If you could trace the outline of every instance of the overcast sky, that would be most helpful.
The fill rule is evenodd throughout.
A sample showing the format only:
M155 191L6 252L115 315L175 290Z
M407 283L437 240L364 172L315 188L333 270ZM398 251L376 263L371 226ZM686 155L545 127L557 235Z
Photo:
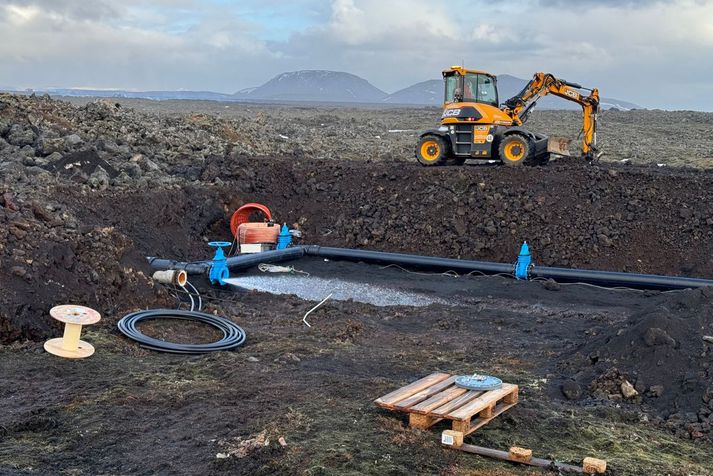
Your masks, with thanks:
M653 108L713 110L713 0L669 0L665 2L638 0L462 0L271 0L249 1L213 0L0 0L0 86L29 87L80 87L130 89L191 89L232 93L243 88L259 85L280 72L304 69L329 69L355 73L389 93L422 80L439 78L442 68L463 62L466 66L527 78L537 71L547 71L587 86L599 87L602 94Z

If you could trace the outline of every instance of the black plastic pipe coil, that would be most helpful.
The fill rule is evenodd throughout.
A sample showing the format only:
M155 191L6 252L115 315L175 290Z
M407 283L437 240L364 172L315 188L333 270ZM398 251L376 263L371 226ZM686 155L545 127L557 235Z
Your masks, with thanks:
M141 346L152 350L183 354L198 354L216 351L233 349L243 344L246 339L246 334L242 328L225 318L201 312L166 309L155 309L133 312L123 317L118 323L118 328L124 335L140 344ZM141 321L146 321L152 319L176 319L197 321L214 326L223 332L223 338L215 342L206 344L183 344L169 342L147 336L139 331L136 326Z

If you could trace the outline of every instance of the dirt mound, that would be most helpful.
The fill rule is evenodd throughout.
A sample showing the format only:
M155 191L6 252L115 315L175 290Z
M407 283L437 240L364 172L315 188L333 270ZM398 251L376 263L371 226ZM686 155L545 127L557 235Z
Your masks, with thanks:
M576 355L563 366L566 372L572 372L573 378L588 388L592 397L640 404L652 409L665 420L671 428L687 432L693 437L699 437L713 429L713 374L712 364L713 345L703 340L703 336L713 334L713 288L659 294L651 297L649 304L634 312L626 322L594 337L579 349Z
M213 201L198 190L187 195L184 191L145 192L138 194L129 192L87 197L79 190L70 186L54 190L54 197L31 201L17 200L16 210L0 206L0 255L3 292L0 296L0 344L24 339L43 340L57 333L59 326L47 316L49 309L56 304L78 302L101 310L102 314L116 315L164 298L166 294L157 294L150 280L145 258L146 254L176 255L188 259L199 259L207 252L199 237L224 215ZM113 326L114 322L103 321L100 325ZM189 214L192 220L184 219Z
M68 225L72 217L58 209L49 210L38 203L22 207L18 213L0 209L0 241L3 254L2 265L5 270L2 274L3 292L0 298L0 343L6 343L18 339L45 339L52 333L51 326L60 327L47 317L49 309L56 304L78 302L110 312L122 307L139 303L153 294L145 275L131 266L136 260L131 241L111 226Z

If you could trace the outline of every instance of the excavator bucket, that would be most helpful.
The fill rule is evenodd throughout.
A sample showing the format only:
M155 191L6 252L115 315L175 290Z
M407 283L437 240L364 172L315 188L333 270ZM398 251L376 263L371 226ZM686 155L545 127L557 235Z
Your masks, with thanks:
M572 156L569 150L569 146L572 140L567 138L561 137L549 137L547 145L547 152L563 156Z

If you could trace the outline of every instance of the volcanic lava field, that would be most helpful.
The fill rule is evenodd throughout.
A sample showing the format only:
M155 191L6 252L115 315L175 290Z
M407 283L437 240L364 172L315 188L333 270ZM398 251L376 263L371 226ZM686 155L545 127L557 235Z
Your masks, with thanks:
M701 337L713 335L713 288L665 292L604 288L547 281L517 281L506 277L425 273L393 267L304 259L289 264L307 273L298 279L336 279L419 295L419 305L377 305L356 299L327 301L303 323L303 316L317 303L294 295L254 291L237 293L196 278L207 311L228 318L246 330L247 342L236 350L191 356L153 352L122 336L115 324L130 311L179 305L171 288L153 283L147 255L189 262L211 258L210 240L232 241L229 218L244 202L266 203L278 220L302 231L299 243L511 263L526 240L537 265L713 278L713 113L609 110L600 114L600 142L607 155L594 164L565 158L537 167L507 168L491 164L421 168L412 156L419 131L437 125L439 110L238 103L64 100L2 94L0 100L0 474L461 474L498 475L546 473L441 447L439 425L427 431L408 428L405 416L376 408L374 399L431 373L488 373L520 386L520 403L465 439L471 444L507 450L511 445L531 448L536 455L578 464L585 455L605 459L611 475L710 475L713 444L713 344ZM86 360L64 360L43 351L44 340L62 335L62 326L48 315L53 305L83 304L99 311L103 320L82 330L97 352ZM145 326L145 334L181 342L207 342L217 337L211 328L168 320ZM577 138L579 116L569 111L534 112L530 129ZM252 268L243 275L258 280L261 271Z

